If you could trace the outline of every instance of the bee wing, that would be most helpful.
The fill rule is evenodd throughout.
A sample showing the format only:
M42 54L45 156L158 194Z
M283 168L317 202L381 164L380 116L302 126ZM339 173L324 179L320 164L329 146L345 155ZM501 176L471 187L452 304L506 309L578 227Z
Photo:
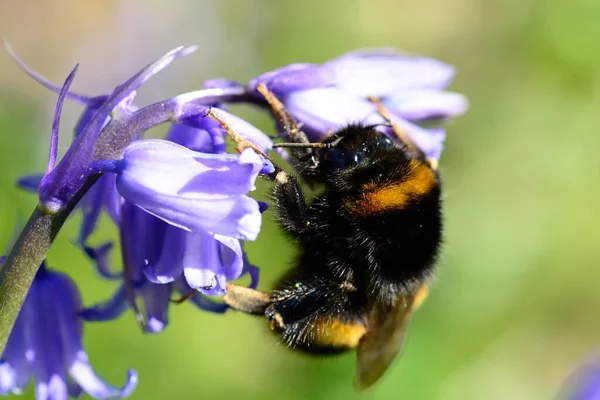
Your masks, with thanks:
M403 296L393 306L378 306L369 317L369 325L368 330L359 343L357 350L357 371L354 380L355 387L360 390L364 390L374 384L385 372L402 349L405 341L406 333L414 311L421 303L427 293L427 287L423 286L417 293Z

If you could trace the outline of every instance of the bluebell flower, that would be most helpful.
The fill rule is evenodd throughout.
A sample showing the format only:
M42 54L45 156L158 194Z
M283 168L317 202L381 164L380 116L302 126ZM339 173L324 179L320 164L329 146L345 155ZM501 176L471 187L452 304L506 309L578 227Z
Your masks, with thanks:
M89 97L69 92L69 85L73 78L73 72L60 92L53 128L50 154L47 172L42 178L30 177L21 180L22 186L38 188L42 206L50 213L58 210L92 177L94 181L77 205L84 214L78 242L97 265L99 272L106 277L119 277L106 269L106 258L112 245L107 242L98 247L91 247L86 241L94 229L101 213L104 209L114 221L120 220L120 212L124 198L173 225L192 231L224 236L221 241L228 241L227 237L254 240L260 228L260 204L245 194L254 186L254 180L263 167L272 168L270 164L249 150L240 155L226 154L222 128L215 122L205 117L208 107L196 104L198 100L203 104L219 104L217 100L243 98L246 90L238 84L208 83L206 90L184 94L140 110L141 118L152 121L152 108L169 118L178 117L193 124L200 118L213 139L220 137L219 150L208 153L197 153L171 142L158 140L133 142L130 146L112 150L117 159L110 157L111 149L100 151L93 140L102 137L103 129L112 122L117 126L125 124L128 116L135 116L138 109L132 102L136 87L179 55L188 54L188 49L177 49L146 68L108 95ZM86 108L76 127L73 143L55 170L58 124L62 102L67 97L84 104ZM246 122L222 110L213 111L233 127L239 129L265 151L273 144L268 137ZM18 64L37 81L55 91L60 90L16 58ZM126 133L131 141L139 136L135 131ZM70 152L75 148L81 150L69 160ZM131 118L134 126L143 124ZM116 137L109 145L124 139ZM119 119L112 121L112 115L117 115ZM86 147L81 146L87 137Z
M436 160L440 157L445 134L443 128L425 128L418 125L423 121L444 120L461 114L469 107L466 98L462 95L443 91L451 82L455 73L454 68L437 60L409 55L386 49L353 51L323 64L293 64L264 74L252 80L248 86L254 91L260 83L265 84L269 90L275 93L295 119L302 124L302 128L310 141L319 141L325 136L350 123L378 124L384 122L376 107L368 98L373 97L379 98L392 113L393 122L407 133L428 157ZM391 134L390 129L382 126L378 128Z
M140 322L147 333L158 333L163 331L169 322L168 317L169 307L172 299L178 296L188 296L192 290L187 284L183 277L164 284L154 284L146 278L143 272L148 263L155 263L164 251L165 233L170 225L128 202L124 202L121 214L122 222L119 227L120 231L123 266L122 282L111 298L107 301L83 309L80 314L82 318L88 321L108 321L118 318L132 306ZM192 303L205 310L216 312L223 312L227 308L224 304L213 301L197 291L190 299ZM138 310L138 300L142 306Z
M240 239L252 240L256 237L248 229L242 237L237 233L243 231L238 228L232 231L234 235L223 230L229 224L224 222L212 223L220 212L218 203L208 206L207 212L214 214L202 219L203 227L195 231L188 230L172 225L166 228L165 240L162 253L155 263L147 263L144 272L147 278L154 283L170 283L183 274L188 285L206 295L221 295L225 293L225 286L228 281L239 278L245 270L245 259ZM180 124L173 126L168 135L167 139L192 151L202 154L226 155L223 143L223 131L211 120L205 118L195 122L191 126ZM265 167L257 163L252 171L253 177ZM237 162L243 162L243 155L257 157L251 150L246 150ZM259 203L249 197L244 201L252 201L260 214L262 208ZM243 173L235 172L237 182L244 182ZM254 217L240 220L240 225L249 224ZM235 218L235 213L227 212L227 219ZM250 188L242 186L240 193L246 193ZM212 188L217 188L217 184L212 184ZM214 229L218 225L218 232Z
M103 277L123 282L110 301L84 309L81 315L88 320L105 320L117 317L131 305L140 317L136 301L141 298L147 332L159 332L166 326L169 302L174 291L187 296L193 289L199 292L192 297L192 302L205 309L220 312L226 308L223 304L210 301L205 295L224 294L226 282L249 272L255 286L257 276L256 269L248 263L242 250L241 240L254 240L259 232L264 206L247 195L259 173L273 172L273 165L249 149L238 155L225 153L224 127L206 116L209 108L201 104L219 105L222 100L244 98L246 89L238 84L222 81L209 82L204 90L184 94L141 109L133 105L134 89L152 74L186 50L177 50L159 60L119 87L110 95L87 97L68 91L73 73L60 91L52 137L48 169L38 186L42 206L49 212L57 212L86 182L85 177L96 178L76 207L83 209L84 217L78 241ZM73 143L57 167L65 165L62 172L54 168L61 104L66 97L86 104L86 109L76 128ZM106 211L121 230L123 269L118 273L108 263L111 241L92 248L87 241L102 211ZM218 108L211 111L265 153L272 145L271 139L245 121ZM140 126L152 126L155 114L187 123L175 125L169 140L137 140L144 131ZM117 136L108 143L121 142L121 148L100 150L93 140L98 140L114 126L113 134L121 131L131 143ZM38 81L53 90L59 89L21 63L22 67ZM137 129L126 131L128 121ZM78 153L68 158L73 148L79 148ZM180 135L184 128L193 135ZM34 179L25 179L29 187Z
M562 400L596 400L600 399L600 363L597 356L595 356L586 361L573 372L566 381L563 386L559 398Z
M82 391L96 399L103 399L127 397L136 387L138 378L135 371L129 370L126 384L121 388L112 387L99 378L93 370L82 344L82 322L78 316L81 305L81 298L75 285L66 274L53 271L42 264L35 278L14 326L5 350L0 360L0 394L20 394L25 390L31 378L35 381L35 399L62 400L70 397L78 397Z
M170 141L156 139L135 142L126 149L122 160L118 160L111 169L105 168L105 172L113 171L117 174L116 185L119 192L124 198L156 216L175 226L189 231L214 233L246 240L254 240L259 233L261 220L258 202L246 194L254 188L254 181L262 170L269 168L263 159L251 149L245 150L241 155L229 154L211 154L196 152Z
M121 204L118 223L120 231L123 266L123 283L110 300L84 310L82 316L89 321L103 321L117 318L137 300L141 299L145 331L151 333L161 332L167 326L170 301L176 294L184 296L194 293L190 301L202 309L214 312L224 312L228 306L212 300L206 295L223 295L227 282L238 278L247 272L251 275L251 286L257 286L258 273L256 267L250 265L243 252L241 239L251 240L255 238L260 226L260 204L245 194L251 189L258 174L265 166L264 161L250 150L241 156L225 153L223 130L212 120L205 118L198 122L193 122L194 127L182 124L173 125L167 137L170 141L145 140L135 143L126 151L122 163L135 162L135 166L116 165L117 183L126 186L119 191L126 197ZM136 151L136 146L143 146L141 160L129 157L128 150ZM171 215L174 209L194 210L190 215ZM189 206L169 206L173 202L189 202ZM192 197L185 197L186 192L195 185L199 190L189 192ZM161 176L170 181L168 185L159 185ZM203 171L206 161L213 166L209 171ZM172 194L160 191L171 186ZM186 183L186 179L191 179L193 183Z
M69 202L81 192L92 177L99 173L90 165L95 161L105 159L109 155L121 150L113 143L109 143L107 147L99 146L98 142L110 116L117 109L119 114L127 114L129 110L137 89L152 76L162 69L177 57L189 53L192 49L178 48L143 69L117 88L104 102L85 124L80 134L78 134L62 159L57 163L58 130L62 103L68 92L76 70L71 73L59 95L52 131L47 169L41 181L39 189L40 205L48 214L60 212L68 207ZM123 137L125 145L129 143L131 139Z

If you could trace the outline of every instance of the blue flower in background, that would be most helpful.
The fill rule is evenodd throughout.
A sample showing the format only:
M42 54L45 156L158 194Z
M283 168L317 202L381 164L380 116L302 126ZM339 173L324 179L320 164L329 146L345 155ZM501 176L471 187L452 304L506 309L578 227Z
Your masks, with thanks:
M454 68L437 60L404 54L388 49L376 49L351 52L323 64L293 64L264 74L252 80L249 86L254 91L261 82L277 95L291 115L299 122L310 141L319 141L325 136L351 123L377 124L385 122L368 97L378 97L393 113L393 122L406 132L409 136L429 158L439 159L446 132L441 128L423 128L420 123L447 119L464 113L468 107L467 99L459 94L442 91L451 83L455 73ZM389 128L379 127L389 133ZM256 91L257 98L262 96Z
M600 400L600 363L597 356L595 356L586 361L573 372L566 381L563 387L559 397L560 400Z
M128 396L136 387L138 378L135 371L129 370L126 384L121 388L113 388L100 379L92 369L82 343L82 320L77 316L82 305L79 293L71 279L64 274L50 270L43 263L32 284L11 334L6 348L0 360L0 394L21 394L25 389L32 377L35 382L35 395L37 399L61 400L79 396L82 391L96 399L122 398Z

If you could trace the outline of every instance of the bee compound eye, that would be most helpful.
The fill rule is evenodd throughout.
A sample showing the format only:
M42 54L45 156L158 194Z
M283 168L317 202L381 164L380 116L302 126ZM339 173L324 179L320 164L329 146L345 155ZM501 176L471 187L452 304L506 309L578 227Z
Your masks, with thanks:
M325 161L333 166L333 167L338 168L342 167L346 165L346 155L344 151L340 149L334 148L326 151L324 158Z
M390 137L383 135L382 134L381 138L378 143L379 147L387 148L388 147L392 147L394 144L393 140Z

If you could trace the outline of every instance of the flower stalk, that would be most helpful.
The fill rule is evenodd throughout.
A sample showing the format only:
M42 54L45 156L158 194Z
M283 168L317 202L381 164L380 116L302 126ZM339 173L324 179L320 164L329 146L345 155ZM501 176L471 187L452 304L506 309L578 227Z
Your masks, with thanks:
M53 241L77 201L75 200L62 211L54 214L46 214L38 207L34 210L27 223L7 257L0 271L0 354L3 352L14 324L33 280Z

